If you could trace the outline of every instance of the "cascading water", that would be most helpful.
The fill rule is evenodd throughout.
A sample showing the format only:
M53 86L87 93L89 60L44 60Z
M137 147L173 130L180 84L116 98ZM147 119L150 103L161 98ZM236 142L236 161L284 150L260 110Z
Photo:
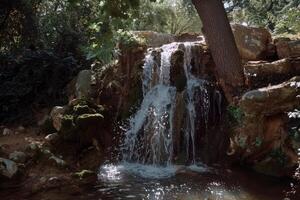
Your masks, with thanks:
M185 74L187 78L187 103L186 107L188 115L187 126L185 129L186 145L187 158L192 152L192 165L196 163L195 134L195 120L197 116L196 110L195 107L195 101L201 101L202 99L201 111L203 117L205 121L205 125L207 128L208 120L208 115L210 104L209 99L208 92L205 86L205 81L197 78L191 73L192 69L191 63L192 59L192 54L191 50L192 46L193 43L184 43L185 49L185 53L184 66ZM196 89L200 89L200 95L196 95L196 100L195 97ZM191 153L190 150L190 138L191 140L192 147L192 151ZM198 98L203 98L201 99Z
M171 54L176 48L177 44L170 44L162 47L163 51L161 55L161 62L159 66L155 61L150 51L146 58L144 67L143 82L143 100L141 107L130 121L130 128L126 133L123 149L123 157L125 161L135 161L144 164L169 165L171 163L172 155L172 146L173 142L172 133L172 124L176 93L176 88L170 85L170 69L171 65L170 60ZM158 77L158 80L154 80Z
M196 59L199 54L195 53L197 43L172 43L157 49L149 50L145 58L142 83L143 93L143 100L139 109L129 120L129 129L124 129L125 135L121 149L123 160L116 164L108 164L101 166L98 175L100 181L96 188L100 194L101 199L156 199L160 200L177 199L241 199L248 200L258 199L273 200L282 195L281 190L277 189L273 179L267 180L251 173L247 176L221 167L220 169L203 167L199 161L202 155L202 144L207 141L211 142L216 137L208 138L215 134L207 134L217 130L219 126L213 126L220 122L222 107L222 96L220 92L208 81L199 78L202 74L195 74L195 66L199 67ZM290 191L286 197L292 196L294 192L294 185L291 185ZM175 81L185 81L184 87ZM175 55L182 56L177 60ZM299 171L295 174L299 177ZM181 67L179 71L176 67ZM184 80L181 75L185 76Z
M143 73L143 100L140 108L130 120L129 129L125 135L124 143L122 148L123 158L124 162L133 162L141 164L151 164L157 166L171 166L173 157L173 149L174 145L173 136L174 113L176 109L176 87L170 84L171 58L173 53L179 49L180 43L171 43L161 47L160 59L158 63L153 54L153 50L150 49L146 55ZM186 88L184 97L187 116L184 129L186 152L186 159L191 158L191 163L196 164L195 131L195 126L198 115L200 114L205 123L206 128L208 125L208 120L210 105L209 95L206 87L207 81L195 77L192 73L192 47L197 43L182 43L184 46L184 71L186 79ZM196 103L201 102L200 109L200 113L196 112Z

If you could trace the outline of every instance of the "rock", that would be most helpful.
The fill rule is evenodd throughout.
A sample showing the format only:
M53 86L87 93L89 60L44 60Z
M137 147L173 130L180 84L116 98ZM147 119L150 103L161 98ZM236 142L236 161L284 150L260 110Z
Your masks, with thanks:
M197 33L183 33L179 35L176 35L175 38L176 42L187 42L200 41L204 43L205 43L205 39L204 36Z
M176 87L177 91L180 92L184 90L186 86L187 82L184 69L184 51L180 50L178 50L173 53L171 57L171 63L172 67L170 70L170 83L171 85Z
M20 133L24 133L26 129L22 126L19 126L16 131L18 131Z
M74 173L74 176L80 179L84 179L84 178L92 176L96 176L96 173L94 171L88 170L82 170L82 171Z
M51 143L55 143L58 139L59 137L58 133L54 133L52 134L48 134L45 138L45 140Z
M55 106L52 110L50 114L51 120L52 118L53 127L58 131L60 131L62 124L62 118L65 111L65 108L60 106Z
M41 145L40 145L36 143L32 142L26 146L25 150L26 156L27 154L30 158L37 159L41 158L43 156L42 149Z
M288 81L278 85L262 88L255 90L250 91L243 95L240 103L241 107L245 112L245 113L250 115L257 114L270 115L290 111L300 106L300 101L299 97L300 93L300 76L298 76L293 78Z
M236 150L247 164L258 171L269 175L278 176L289 176L292 169L298 164L297 153L293 147L288 131L287 126L288 117L286 113L292 111L296 108L300 107L300 77L295 77L281 84L250 91L244 94L240 102L240 107L243 112L242 122L240 125L242 128L236 130L233 140L236 146Z
M89 144L91 144L93 138L96 136L96 139L100 135L98 131L103 117L100 113L104 112L103 111L103 107L97 105L87 101L82 100L78 101L74 101L72 105L68 106L68 110L62 117L61 128L58 134L63 140L71 142L78 142L78 144L85 145L84 142L85 141Z
M158 47L168 43L175 42L175 36L170 34L160 33L159 33L152 31L133 31L132 33L138 37L145 39L148 47Z
M8 128L4 128L3 133L2 132L3 136L14 134L13 133L13 131L12 130Z
M63 160L62 159L57 157L53 155L49 157L49 161L51 161L55 166L64 168L65 167L67 166L67 163Z
M278 84L293 77L293 76L300 75L300 70L295 69L294 65L292 64L293 60L289 59L283 59L276 61L272 62L262 61L249 61L244 67L244 69L245 75L247 79L247 83L250 88L255 88L268 86L270 84Z
M24 152L16 151L10 154L9 155L9 159L14 161L18 163L25 163L28 157Z
M271 35L267 29L263 28L246 27L246 26L236 24L232 24L232 28L236 43L242 59L247 60L255 60L266 59L266 57L268 53L269 45L272 41Z
M99 123L103 118L103 116L101 114L97 113L95 114L85 114L78 116L78 118L76 120L76 124L81 128L88 127L86 126L91 126L91 125Z
M84 99L89 97L91 90L91 78L92 74L91 70L84 70L80 71L77 77L76 84L76 97L79 99Z
M3 149L2 145L0 145L0 155L1 157L4 153L4 147Z
M18 169L17 164L13 161L7 159L1 158L0 159L0 175L8 178L12 178L17 173Z
M281 58L296 57L300 56L300 40L291 40L287 38L278 38L275 42L277 53L278 57Z

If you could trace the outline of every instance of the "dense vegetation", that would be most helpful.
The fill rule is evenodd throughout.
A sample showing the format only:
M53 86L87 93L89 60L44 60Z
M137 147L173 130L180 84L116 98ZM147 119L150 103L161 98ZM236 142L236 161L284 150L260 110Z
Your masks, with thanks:
M201 30L199 17L198 17L190 0L179 0L175 1L167 0L100 0L87 0L83 1L75 0L50 0L46 1L32 0L3 0L0 4L0 25L1 29L0 34L0 53L15 52L23 48L33 48L53 50L60 55L64 55L71 53L77 57L90 59L95 58L102 62L108 62L116 52L115 47L116 42L122 37L129 37L124 32L131 30L149 30L168 33L179 34L185 32L200 32ZM224 0L225 7L231 17L232 21L252 25L265 26L277 33L296 33L300 31L299 23L292 23L299 20L299 0L245 0L241 1L231 0Z

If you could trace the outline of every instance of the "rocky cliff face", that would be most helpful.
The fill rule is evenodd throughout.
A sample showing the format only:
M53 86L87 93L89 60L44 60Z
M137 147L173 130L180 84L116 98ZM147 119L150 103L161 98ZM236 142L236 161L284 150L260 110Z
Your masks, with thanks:
M196 109L199 119L195 124L196 136L196 151L200 158L207 163L213 163L225 157L226 152L238 160L246 163L258 171L273 175L290 175L297 164L297 151L299 147L299 117L297 113L300 109L299 84L300 69L299 40L282 38L272 39L271 35L266 29L245 27L240 25L233 25L234 33L241 57L244 61L244 69L246 80L244 92L237 100L235 105L229 105L222 99L223 91L216 92L219 88L218 77L214 69L215 65L204 39L198 35L192 34L186 34L179 36L165 35L152 32L137 32L139 36L146 38L146 44L136 44L128 46L120 44L121 53L116 63L98 68L94 66L89 70L82 71L78 74L78 68L71 58L59 59L50 55L46 55L40 59L32 58L33 64L22 58L18 61L7 61L3 62L1 79L3 82L0 97L2 109L1 116L3 120L6 116L26 113L29 105L44 104L49 99L55 99L60 101L53 101L50 106L57 104L63 107L54 109L52 113L41 118L39 125L44 124L42 130L53 135L47 139L52 141L55 147L64 146L50 139L58 136L59 140L71 144L80 143L76 151L85 146L92 145L101 152L107 147L118 145L120 136L115 128L117 122L128 119L135 112L142 101L143 89L142 76L147 48L151 47L155 63L160 63L162 50L161 45L173 42L181 42L171 56L170 85L176 88L174 127L174 148L176 159L180 160L183 139L182 128L186 123L187 114L185 108L188 103L184 100L187 94L187 80L184 74L185 46L183 42L190 41L198 41L191 49L191 75L208 81L208 101L210 105L206 119L203 115L202 100L195 96ZM154 74L151 80L152 84L156 83L159 77ZM35 79L30 80L24 79L24 74ZM11 62L14 67L10 68L5 68ZM13 88L8 93L6 88ZM194 93L202 93L200 89ZM228 149L230 139L232 144ZM98 107L103 104L103 109ZM75 73L79 75L74 78ZM206 120L208 124L202 123Z
M300 121L298 113L300 108L299 81L300 70L298 40L285 38L280 38L272 39L266 30L237 26L239 29L235 29L236 41L243 59L248 60L244 65L244 69L246 80L246 84L248 88L242 96L240 100L237 108L241 114L239 124L235 128L233 135L231 139L232 147L240 159L256 170L263 173L276 176L292 176L295 169L298 164L297 153L299 148L297 136L299 133L299 124L294 121ZM252 40L246 40L246 38L252 38Z
M222 115L217 124L214 120L215 115L209 115L210 125L206 129L202 123L195 124L199 134L197 138L197 151L201 158L208 163L212 163L224 156L228 145L229 138L223 135L231 136L231 146L227 151L228 155L246 163L258 171L272 175L291 175L291 172L297 164L297 136L299 132L297 123L291 123L291 119L287 115L299 108L299 78L292 78L300 75L300 65L296 40L282 39L273 40L270 33L266 29L246 27L239 25L233 25L234 34L241 56L245 63L244 68L247 88L236 105L231 105L225 110L226 103L222 101ZM91 98L98 104L103 104L108 111L109 123L127 118L134 113L141 102L142 96L142 84L141 79L143 71L144 56L147 48L147 44L138 44L130 47L122 46L118 64L107 67L101 71L94 71L92 77ZM192 48L193 57L191 62L193 75L209 81L218 88L217 75L214 70L214 64L208 48L205 44L205 40L198 36L186 34L181 36L174 36L159 34L151 32L138 32L138 36L145 37L150 47L154 47L153 56L158 64L162 51L159 46L170 42L187 40L192 41L199 40L199 44ZM185 118L184 107L186 106L184 100L186 81L183 70L185 46L180 46L171 56L170 84L176 86L178 93L176 98L175 125L175 152L182 148L182 138L180 131ZM215 94L211 94L211 104L217 103ZM156 80L154 75L152 82ZM198 109L197 112L204 112Z

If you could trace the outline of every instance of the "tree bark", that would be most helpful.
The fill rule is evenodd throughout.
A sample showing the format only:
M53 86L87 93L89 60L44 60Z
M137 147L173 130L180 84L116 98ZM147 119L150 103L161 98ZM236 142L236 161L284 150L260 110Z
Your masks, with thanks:
M218 79L227 99L230 103L233 102L234 97L238 95L240 89L244 84L244 78L242 65L240 57L231 28L222 0L192 0L193 3L202 21L203 25L203 32L205 36L207 42L212 54L212 56L216 65L216 71Z

